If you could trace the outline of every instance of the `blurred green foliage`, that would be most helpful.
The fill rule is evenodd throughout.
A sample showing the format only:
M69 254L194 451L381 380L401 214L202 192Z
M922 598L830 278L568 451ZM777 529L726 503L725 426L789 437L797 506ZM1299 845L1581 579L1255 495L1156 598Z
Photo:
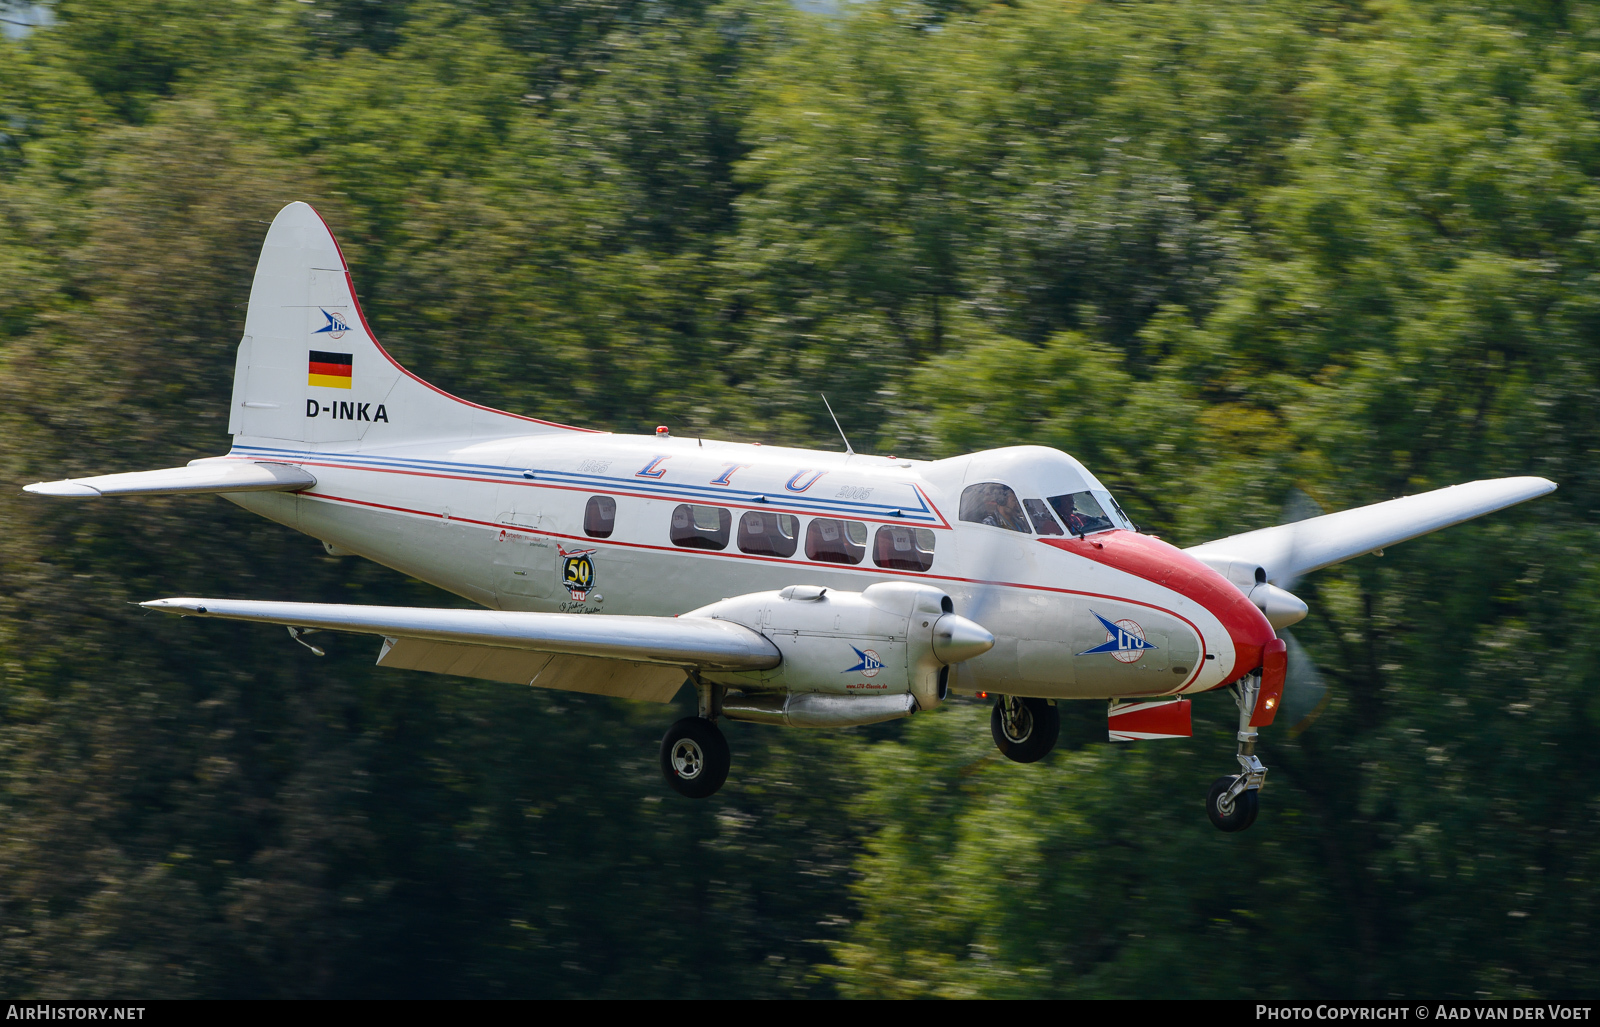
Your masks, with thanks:
M336 641L321 661L266 629L150 618L125 604L171 593L434 604L440 595L208 499L57 505L0 492L0 979L20 996L1592 996L1600 987L1600 789L1596 450L1600 448L1600 11L1547 0L1334 0L864 3L825 18L770 0L56 1L54 25L0 44L0 452L6 482L171 465L223 450L234 346L264 225L285 201L311 200L335 226L378 334L416 372L474 400L585 425L833 446L822 390L853 437L914 457L1031 441L1073 451L1102 476L1144 526L1184 545L1275 522L1292 486L1332 509L1490 475L1538 473L1561 482L1555 497L1303 580L1314 613L1298 632L1334 686L1331 708L1305 736L1264 735L1265 811L1246 835L1217 835L1200 808L1206 785L1231 765L1229 704L1199 700L1194 741L1127 748L1088 743L1099 709L1070 710L1079 741L1032 767L997 758L975 703L871 729L817 735L729 725L737 770L713 801L680 801L659 782L654 743L671 713L591 698L373 670L366 644Z

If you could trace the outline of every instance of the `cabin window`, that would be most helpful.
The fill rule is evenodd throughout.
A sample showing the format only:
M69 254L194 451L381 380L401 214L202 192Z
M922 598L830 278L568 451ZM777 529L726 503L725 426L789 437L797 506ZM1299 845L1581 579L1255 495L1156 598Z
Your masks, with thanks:
M792 515L753 511L747 511L740 517L737 541L739 550L747 554L784 557L792 557L798 546L798 519Z
M673 544L682 547L715 550L725 549L728 543L732 525L731 513L726 509L708 506L680 504L672 511L670 536Z
M1050 497L1049 502L1070 533L1078 535L1101 531L1123 526L1105 511L1107 506L1113 506L1114 502L1108 494L1102 493L1098 497L1089 490L1072 494Z
M806 541L806 555L811 560L855 565L861 562L865 554L867 535L867 527L863 522L818 518L809 522Z
M1032 498L1023 500L1024 505L1036 533L1042 535L1063 535L1062 529L1051 515L1047 506L1042 500Z
M607 496L592 496L587 502L584 519L584 530L588 536L600 538L609 538L614 531L616 506L614 498Z
M985 524L1023 533L1031 533L1023 508L1014 491L1004 484L989 482L968 486L962 493L959 516L962 521Z
M935 534L929 529L887 525L877 529L874 545L874 562L880 567L897 570L926 571L930 569L934 560Z

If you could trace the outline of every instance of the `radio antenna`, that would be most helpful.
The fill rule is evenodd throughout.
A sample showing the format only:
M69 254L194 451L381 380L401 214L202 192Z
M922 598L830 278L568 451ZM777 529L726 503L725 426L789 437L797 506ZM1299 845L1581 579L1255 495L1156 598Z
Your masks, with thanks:
M845 444L847 456L853 456L854 454L848 439L838 421L836 416L833 412L825 394L819 393L841 437Z

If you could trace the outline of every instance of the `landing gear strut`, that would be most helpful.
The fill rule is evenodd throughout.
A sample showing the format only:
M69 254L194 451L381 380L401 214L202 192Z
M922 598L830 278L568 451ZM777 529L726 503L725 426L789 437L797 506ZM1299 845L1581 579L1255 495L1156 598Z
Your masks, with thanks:
M1241 774L1216 779L1207 797L1207 814L1214 826L1225 832L1243 831L1254 823L1259 809L1259 793L1264 784L1266 769L1254 754L1254 745L1258 735L1250 724L1261 684L1260 674L1251 674L1229 689L1239 707L1238 751L1236 758L1241 767Z
M717 792L725 782L731 765L731 754L725 738L714 721L721 710L722 688L696 681L699 703L698 715L681 719L669 728L662 740L660 752L661 769L669 784L679 793L689 798L705 798Z
M999 695L996 699L991 716L991 730L996 746L1010 760L1021 763L1035 762L1047 755L1056 744L1060 729L1059 710L1045 699Z

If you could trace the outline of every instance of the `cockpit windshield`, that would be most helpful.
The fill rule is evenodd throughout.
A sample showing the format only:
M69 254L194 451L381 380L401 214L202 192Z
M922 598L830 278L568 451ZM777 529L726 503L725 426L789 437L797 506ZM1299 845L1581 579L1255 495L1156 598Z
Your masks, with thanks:
M1133 525L1117 503L1108 493L1097 491L1083 491L1049 498L1049 502L1071 534L1080 535L1118 528L1133 529Z

